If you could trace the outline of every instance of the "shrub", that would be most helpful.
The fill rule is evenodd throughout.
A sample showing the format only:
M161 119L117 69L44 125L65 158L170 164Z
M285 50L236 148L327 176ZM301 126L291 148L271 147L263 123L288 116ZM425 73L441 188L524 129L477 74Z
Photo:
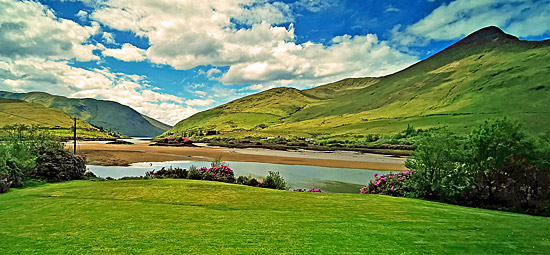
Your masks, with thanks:
M232 169L231 170L228 166L222 165L218 165L220 166L213 167L208 169L202 173L202 179L205 180L219 181L231 183L234 183L235 181L234 173Z
M475 187L461 194L459 199L459 203L470 206L497 209L505 209L532 213L536 213L550 215L550 168L537 168L529 165L523 157L516 156L506 165L489 171L486 173L479 172L475 177Z
M534 144L535 149L530 160L533 165L536 166L545 168L549 168L550 166L550 131L548 131L535 139Z
M280 176L279 172L275 172L269 171L268 176L264 179L262 183L259 184L260 187L267 188L283 190L287 190L287 185L285 180Z
M57 182L83 179L86 169L85 160L81 157L76 156L67 150L58 148L44 148L41 152L38 160L37 161L37 166L32 170L28 172L29 175L39 177L51 182Z
M375 179L371 181L368 185L364 187L360 190L360 194L378 194L394 196L403 196L409 192L406 182L411 178L412 174L411 170L406 170L408 171L393 174L391 173L378 176L378 174L375 174Z
M188 177L189 179L200 180L202 179L202 174L195 166L191 166L189 169L188 173Z
M294 189L293 191L298 192L304 192L319 193L325 193L320 189L311 188L310 190L309 190L302 188L296 188L298 189Z
M248 177L244 176L239 176L236 181L237 184L247 185L249 183L250 179Z
M22 182L25 175L29 175L26 180L33 179L30 177L43 177L35 174L37 171L44 170L44 163L48 163L51 158L47 152L58 152L63 154L61 157L66 161L72 161L75 156L68 157L63 145L58 138L48 131L38 126L13 125L4 127L4 131L9 135L3 137L4 141L0 143L0 192L9 190L10 187L22 187L25 183ZM69 178L78 178L78 174L67 167L63 167L61 175ZM55 167L64 166L64 162L62 162ZM73 163L79 165L77 161Z
M83 176L83 179L86 180L90 180L98 178L93 172L87 171L86 171Z
M146 172L146 176L150 178L165 178L180 179L184 179L188 177L188 171L185 169L177 168L173 168L171 167L167 169L163 167L159 170L155 171Z
M255 178L250 178L247 184L249 186L257 187L259 185L259 181Z
M140 176L125 176L118 179L119 180L146 180L150 179L149 177L145 176L146 177Z
M365 138L365 142L369 143L372 142L378 141L380 138L380 136L375 134L368 134Z

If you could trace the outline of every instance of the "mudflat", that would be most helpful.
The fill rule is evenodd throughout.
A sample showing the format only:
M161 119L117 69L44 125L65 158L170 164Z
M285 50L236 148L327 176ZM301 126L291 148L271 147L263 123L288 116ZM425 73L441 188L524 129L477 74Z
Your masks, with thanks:
M330 167L362 169L396 171L407 170L403 164L406 158L385 155L342 151L326 152L304 150L284 151L251 148L247 149L242 149L215 147L209 147L204 145L185 147L150 146L149 143L137 143L130 145L108 144L93 142L77 143L77 153L86 156L88 164L99 165L116 165L121 166L139 162L153 162L187 160L200 161L207 161L220 156L225 161L255 162L296 165L306 165ZM67 148L72 150L72 144L67 144Z

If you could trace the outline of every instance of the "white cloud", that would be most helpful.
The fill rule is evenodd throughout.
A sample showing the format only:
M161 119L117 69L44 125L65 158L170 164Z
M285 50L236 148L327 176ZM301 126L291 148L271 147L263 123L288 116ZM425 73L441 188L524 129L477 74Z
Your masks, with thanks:
M247 62L232 65L219 81L228 84L258 83L265 82L279 82L288 83L292 80L295 87L301 81L307 84L327 82L348 77L380 76L392 73L402 69L415 62L416 58L399 52L391 48L384 42L379 41L376 35L369 34L365 36L342 36L333 38L333 44L327 47L322 45L309 42L304 44L298 45L292 42L278 44L275 48L271 49L271 56L260 62Z
M90 37L100 32L99 25L96 21L90 26L82 26L72 21L56 17L54 13L37 2L31 1L8 1L0 0L0 89L18 92L43 91L54 94L75 97L88 97L115 101L129 106L142 113L167 123L172 124L197 112L195 108L183 106L185 99L180 97L159 92L149 84L146 77L138 75L130 75L112 72L107 69L86 69L75 67L70 64L74 59L81 61L100 60L92 51L101 48L105 54L109 54L128 61L144 59L144 50L138 49L131 45L123 45L121 49L107 49L101 44L94 45L89 42ZM104 38L109 39L108 34L103 34Z
M95 56L92 51L98 47L88 43L88 39L99 32L100 28L98 22L93 22L91 26L82 26L72 21L64 19L58 19L53 12L37 2L31 1L6 1L4 0L0 2L0 56L15 58L23 58L32 56L45 57L56 60L65 59L75 59L81 61L99 60L99 57Z
M265 90L271 87L275 87L273 86L267 86L260 84L256 84L252 85L239 89L239 91L249 91L247 90L254 91L258 91Z
M106 69L98 69L88 70L71 66L65 61L52 61L34 57L23 59L13 60L0 57L0 69L6 70L7 74L0 74L0 88L18 92L37 91L44 91L54 94L75 97L87 97L115 101L130 106L139 112L169 124L173 124L197 112L194 108L181 106L186 99L179 97L154 91L143 77L135 75L128 75L120 73L114 73Z
M198 95L201 96L206 96L207 94L207 92L203 91L195 90L197 91L193 91L193 93Z
M517 36L522 37L536 36L541 35L550 31L550 0L531 1L519 0L457 0L448 4L444 4L436 9L427 16L404 30L393 30L394 40L406 45L421 42L424 40L450 40L460 38L486 26L497 26Z
M295 4L298 8L302 8L312 12L319 12L335 6L339 4L340 0L300 0L295 3Z
M142 61L146 59L146 51L142 49L136 47L128 43L126 43L119 49L106 49L101 52L105 56L110 56L126 62L137 61Z
M102 37L103 41L108 44L116 44L115 39L113 34L108 32L103 32Z
M212 99L194 99L190 100L186 100L185 103L189 106L207 106L213 104L215 101Z
M213 68L209 69L206 73L207 77L210 79L215 79L219 78L219 74L223 72L220 69L216 68Z
M384 12L388 13L389 12L397 12L395 13L401 12L401 9L395 7L391 5L389 5Z
M119 0L107 0L91 14L91 18L115 29L131 31L148 39L150 46L146 51L146 56L152 63L169 65L177 69L184 70L200 66L230 66L229 70L220 77L215 69L210 69L206 76L212 79L218 79L225 84L247 84L266 83L304 84L308 86L352 76L376 76L385 75L399 70L415 62L417 57L410 56L393 49L373 35L336 37L329 46L312 43L297 44L293 24L286 28L274 25L292 20L289 5L258 0L246 0L226 1L218 0L163 2ZM315 12L335 4L339 1L320 1L303 1L296 3ZM234 23L247 25L242 28Z
M88 13L86 11L80 10L79 11L75 16L79 18L79 19L83 21L87 20L88 16Z

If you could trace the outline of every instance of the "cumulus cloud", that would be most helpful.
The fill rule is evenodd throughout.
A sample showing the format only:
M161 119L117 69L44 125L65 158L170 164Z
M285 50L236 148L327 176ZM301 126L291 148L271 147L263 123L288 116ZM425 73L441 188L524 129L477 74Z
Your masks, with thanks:
M207 74L209 78L219 80L225 84L254 84L262 82L282 84L317 84L351 76L376 76L385 75L399 70L417 61L416 57L401 53L371 34L352 37L348 36L336 37L330 45L310 43L297 44L293 24L286 27L277 24L291 21L290 5L260 0L247 0L225 1L218 0L163 2L120 0L107 0L91 14L91 18L114 29L131 31L148 39L150 46L146 51L146 56L152 63L170 65L176 69L185 70L200 66L230 66L229 70L222 74L213 69ZM315 0L295 3L314 11L333 5L338 1L323 1Z
M399 41L403 44L421 44L427 40L449 40L456 39L469 34L481 28L489 26L497 26L519 37L525 37L542 35L550 31L550 0L531 1L517 0L457 0L448 4L444 4L436 9L427 16L416 23L407 27L405 30L400 30L400 27L395 27L392 31L395 41Z
M391 48L384 42L379 41L376 35L370 34L363 36L341 36L333 38L331 46L326 46L309 42L299 45L292 42L280 43L272 49L270 57L258 62L248 62L232 65L220 80L227 84L256 83L278 81L283 83L287 81L326 82L347 77L374 76L381 76L395 72L404 68L415 62L416 58L402 53Z
M103 42L107 43L108 44L115 44L115 39L113 34L112 33L104 32L103 32L102 36Z
M80 10L79 11L75 16L79 18L79 19L83 21L87 20L88 14L86 11Z
M137 61L142 61L146 59L146 51L142 49L136 47L128 43L126 43L119 49L106 49L101 52L105 56L110 56L126 62Z
M190 100L186 100L185 103L189 106L207 106L213 104L215 101L212 99L194 99Z
M87 42L90 37L96 34L100 31L100 27L97 22L93 22L91 26L82 26L72 21L64 19L58 19L53 12L37 2L31 1L6 1L4 0L0 2L0 56L12 58L39 57L47 57L54 60L65 59L75 59L81 61L99 60L99 58L93 54L93 50L97 49L96 46Z
M71 66L65 61L52 61L35 57L23 59L13 60L0 57L0 69L6 70L5 74L0 74L0 88L18 92L35 91L44 91L49 93L74 97L85 97L115 101L130 106L139 112L169 124L173 124L185 117L192 115L198 111L191 107L183 107L184 99L173 95L158 92L153 90L144 77L119 73L114 73L106 69L96 69L88 70Z
M159 92L157 88L149 85L146 77L113 72L104 68L87 69L76 67L70 64L75 60L82 61L99 60L100 58L93 54L93 50L104 49L103 53L128 61L144 60L144 51L131 45L124 45L119 49L105 49L103 45L89 43L91 36L101 33L99 24L93 21L92 26L82 26L72 21L56 17L53 12L37 2L31 1L10 1L0 0L0 89L18 92L41 91L73 97L88 97L115 101L130 106L139 112L173 125L180 120L197 112L195 108L183 106L185 99L177 96ZM103 38L109 38L107 34L103 34Z

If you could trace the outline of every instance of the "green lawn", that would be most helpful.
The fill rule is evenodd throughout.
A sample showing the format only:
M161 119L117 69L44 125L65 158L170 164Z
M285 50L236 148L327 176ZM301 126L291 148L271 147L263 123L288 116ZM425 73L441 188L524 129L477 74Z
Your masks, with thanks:
M91 253L114 254L294 254L543 254L550 250L550 218L469 208L419 200L372 195L296 193L203 181L183 180L102 181L76 181L23 189L13 189L5 194L0 194L0 254L80 254Z

